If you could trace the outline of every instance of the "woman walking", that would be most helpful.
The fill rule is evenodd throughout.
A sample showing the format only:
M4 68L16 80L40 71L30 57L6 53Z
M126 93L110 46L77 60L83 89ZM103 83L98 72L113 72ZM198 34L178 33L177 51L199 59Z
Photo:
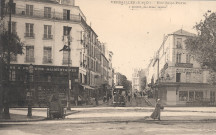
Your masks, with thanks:
M163 106L161 105L161 101L162 100L158 99L154 110L150 117L155 120L156 119L160 120L160 117L161 109L163 109ZM149 118L149 116L147 117L145 117L145 119Z
M156 119L160 120L160 117L161 109L163 109L162 104L161 106L161 101L162 100L158 99L156 104L154 112L152 113L150 117L155 120Z

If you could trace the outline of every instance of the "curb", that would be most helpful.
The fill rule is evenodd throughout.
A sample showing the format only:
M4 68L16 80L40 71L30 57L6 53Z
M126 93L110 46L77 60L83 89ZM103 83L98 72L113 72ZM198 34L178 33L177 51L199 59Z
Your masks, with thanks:
M4 119L0 120L0 124L4 122L30 122L43 121L50 120L46 118L48 117L42 117L44 118L32 119L21 120L20 118L20 120L8 119L9 120ZM81 112L79 111L74 111L69 113L68 113L64 116L67 116L77 113Z
M45 121L47 119L45 118L40 118L42 119L38 119L26 120L0 120L0 124L3 122L30 122L41 121Z
M65 117L66 116L68 116L72 114L79 113L81 111L74 111L69 113L66 113Z

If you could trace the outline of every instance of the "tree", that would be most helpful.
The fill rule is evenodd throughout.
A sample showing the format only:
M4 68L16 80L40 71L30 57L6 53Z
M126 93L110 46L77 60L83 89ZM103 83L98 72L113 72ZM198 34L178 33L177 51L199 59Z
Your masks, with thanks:
M3 76L6 78L3 78L5 81L3 85L3 104L4 118L8 119L10 118L9 109L10 100L9 93L11 92L10 87L10 82L9 78L10 66L11 56L14 55L23 54L23 49L24 45L21 41L17 34L6 31L2 33L0 33L1 38L1 42L0 46L2 53L2 55L1 60L3 64L0 66L3 66L2 69L5 69L5 74L7 75ZM2 112L2 108L0 108L1 109L0 111Z
M128 78L126 76L119 73L119 76L120 80L119 85L122 85L129 93L129 90L133 89L132 88L132 82L126 79Z
M193 54L194 57L201 65L206 66L213 71L216 71L216 13L210 13L210 11L204 15L204 21L202 20L194 26L198 34L197 36L188 38L186 41L185 40L187 51L188 49L190 53Z

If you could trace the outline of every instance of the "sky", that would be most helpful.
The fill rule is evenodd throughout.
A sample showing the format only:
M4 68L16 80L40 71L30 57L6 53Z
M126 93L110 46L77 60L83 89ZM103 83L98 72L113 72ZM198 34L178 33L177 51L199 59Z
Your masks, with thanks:
M92 27L97 34L100 41L106 43L108 49L114 53L113 58L113 66L116 71L121 73L125 75L131 81L133 70L135 68L146 68L154 54L159 48L162 43L164 35L175 32L180 29L196 34L196 30L192 27L197 23L204 19L203 15L209 10L211 10L211 12L215 12L216 8L216 1L194 1L157 0L159 1L151 0L133 0L142 4L122 4L111 3L114 1L134 1L132 0L75 0L75 5L80 7L87 19L87 23ZM141 6L146 8L131 8L131 6ZM149 8L149 6L154 6L156 7L161 6L164 8ZM185 2L182 4L175 2Z

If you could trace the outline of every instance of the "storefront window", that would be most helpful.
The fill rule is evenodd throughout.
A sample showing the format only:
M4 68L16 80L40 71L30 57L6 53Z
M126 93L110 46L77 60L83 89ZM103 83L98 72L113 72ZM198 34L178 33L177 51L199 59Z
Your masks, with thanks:
M203 98L203 92L201 91L196 91L195 94L195 100L202 100Z
M190 91L189 94L189 101L194 101L194 91Z
M186 91L179 91L179 101L187 101L188 97L188 92Z
M211 91L210 94L210 100L211 102L215 102L215 91Z
M10 77L9 75L10 79L9 77L10 81L16 81L16 72L14 70L10 70Z

